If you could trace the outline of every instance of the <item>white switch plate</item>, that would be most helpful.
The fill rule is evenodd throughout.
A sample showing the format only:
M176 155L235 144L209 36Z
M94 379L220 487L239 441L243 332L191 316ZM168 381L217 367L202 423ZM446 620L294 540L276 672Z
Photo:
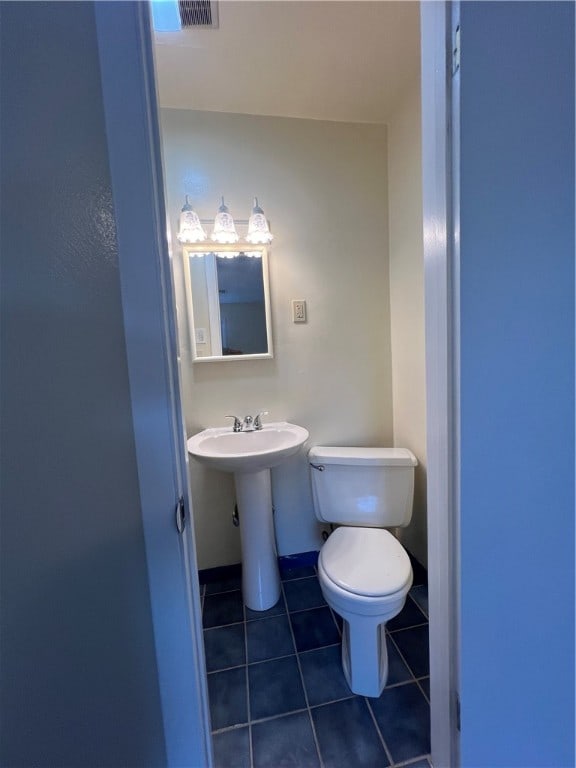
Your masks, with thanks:
M292 312L292 321L295 323L306 323L306 300L291 300Z

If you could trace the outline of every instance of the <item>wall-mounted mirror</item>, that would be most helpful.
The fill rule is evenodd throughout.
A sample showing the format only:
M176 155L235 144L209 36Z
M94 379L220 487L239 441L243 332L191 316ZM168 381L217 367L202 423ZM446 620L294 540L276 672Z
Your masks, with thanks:
M201 243L183 246L184 271L193 362L272 358L272 348L267 247L262 245L246 245L238 243L231 245Z

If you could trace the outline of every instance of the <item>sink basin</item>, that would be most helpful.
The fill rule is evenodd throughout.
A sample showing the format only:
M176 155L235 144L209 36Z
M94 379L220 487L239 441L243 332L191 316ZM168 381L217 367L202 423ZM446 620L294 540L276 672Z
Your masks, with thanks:
M215 469L237 473L255 472L277 466L285 459L295 454L309 437L308 431L302 427L285 422L267 423L258 431L234 433L229 427L207 429L190 438L187 443L188 452L199 461Z

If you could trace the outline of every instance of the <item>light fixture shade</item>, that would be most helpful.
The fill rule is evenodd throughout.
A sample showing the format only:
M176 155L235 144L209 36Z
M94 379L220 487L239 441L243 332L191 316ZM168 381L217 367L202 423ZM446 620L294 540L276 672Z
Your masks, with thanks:
M185 203L181 210L179 225L179 231L177 237L180 242L185 243L197 243L206 240L207 235L202 226L199 217L192 208L186 194Z
M269 226L263 211L259 206L257 198L254 198L254 206L249 221L246 239L249 243L256 244L267 244L271 242L273 238L273 234L269 231Z
M211 237L213 241L224 244L238 242L239 236L236 230L233 218L224 202L224 197L215 218L213 231Z

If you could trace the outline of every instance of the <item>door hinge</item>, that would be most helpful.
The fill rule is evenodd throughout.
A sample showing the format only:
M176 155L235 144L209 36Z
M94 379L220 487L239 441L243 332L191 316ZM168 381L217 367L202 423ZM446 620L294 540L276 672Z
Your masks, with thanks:
M458 71L460 67L460 28L459 24L456 28L454 35L454 42L452 52L452 76L454 76Z
M186 524L186 518L184 498L181 496L178 501L176 505L175 514L175 520L176 526L178 533L182 534L185 528Z
M455 696L456 721L456 725L458 732L461 732L461 709L460 698L458 693L456 693Z

